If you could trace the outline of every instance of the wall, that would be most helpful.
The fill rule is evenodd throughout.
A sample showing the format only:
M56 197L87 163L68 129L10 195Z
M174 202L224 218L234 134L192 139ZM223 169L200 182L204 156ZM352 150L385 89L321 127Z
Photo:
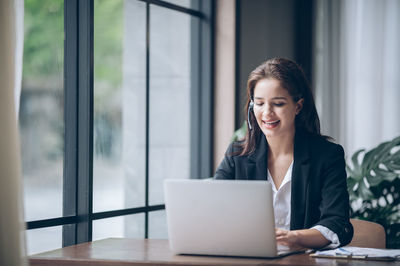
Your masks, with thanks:
M219 0L216 6L216 20L215 69L215 74L214 123L214 170L218 165L223 157L235 128L235 42L235 28L236 24L235 15L236 9L235 1L229 0Z
M238 44L236 83L237 92L236 101L236 128L241 126L245 118L245 113L243 109L246 99L246 84L248 76L253 69L269 58L278 57L284 57L294 60L304 68L309 80L311 77L312 26L313 10L313 1L302 0L298 1L294 0L255 0L251 1L239 0L237 2L237 46Z

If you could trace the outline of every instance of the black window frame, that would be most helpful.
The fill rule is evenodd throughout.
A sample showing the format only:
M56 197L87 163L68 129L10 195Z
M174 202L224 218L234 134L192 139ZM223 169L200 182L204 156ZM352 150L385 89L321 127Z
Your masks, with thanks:
M188 14L193 18L191 24L191 104L191 118L190 122L191 142L190 174L192 178L204 178L212 175L213 155L213 115L214 49L214 29L215 3L211 0L192 0L194 10L159 0L129 0L145 2L146 6L146 143L145 206L93 213L93 61L94 0L64 0L64 121L65 125L64 140L63 195L63 217L45 219L27 222L27 230L57 226L63 226L62 235L62 247L92 241L92 225L94 220L141 213L145 213L145 222L144 239L149 237L149 212L165 209L165 204L149 205L149 91L150 63L149 59L150 29L150 7L154 5Z

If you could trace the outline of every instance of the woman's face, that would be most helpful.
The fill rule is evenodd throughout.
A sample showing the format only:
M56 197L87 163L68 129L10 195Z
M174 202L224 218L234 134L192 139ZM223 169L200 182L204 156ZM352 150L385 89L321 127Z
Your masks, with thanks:
M258 80L254 89L254 106L253 110L258 124L260 128L266 137L272 137L288 135L289 136L294 135L295 129L295 118L302 108L303 99L301 99L296 103L295 103L287 90L283 88L278 80L271 78L267 79Z

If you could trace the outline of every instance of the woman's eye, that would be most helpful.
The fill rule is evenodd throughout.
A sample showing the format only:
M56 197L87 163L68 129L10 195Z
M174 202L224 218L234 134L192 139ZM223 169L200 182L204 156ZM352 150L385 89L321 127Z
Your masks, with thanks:
M259 102L257 103L256 101L255 105L258 106L262 106L264 104Z
M274 103L275 106L279 107L284 105L286 103L281 102L279 103Z

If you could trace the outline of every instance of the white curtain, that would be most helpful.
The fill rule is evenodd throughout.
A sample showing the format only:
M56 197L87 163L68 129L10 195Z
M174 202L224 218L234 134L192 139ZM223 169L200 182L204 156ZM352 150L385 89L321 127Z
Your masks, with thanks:
M335 1L323 0L317 2L316 40L315 45L316 50L315 63L315 87L317 107L321 117L323 133L333 136L336 141L344 146L348 157L360 148L371 149L383 141L390 140L400 134L400 48L400 0L349 0Z
M22 68L21 64L22 60L22 41L21 37L23 32L23 12L23 1L11 0L1 0L0 3L0 110L0 193L1 197L0 204L0 265L21 265L25 264L24 224L22 216L21 174L21 170L18 127L17 122L16 102L19 97L15 91L20 91L20 83Z

